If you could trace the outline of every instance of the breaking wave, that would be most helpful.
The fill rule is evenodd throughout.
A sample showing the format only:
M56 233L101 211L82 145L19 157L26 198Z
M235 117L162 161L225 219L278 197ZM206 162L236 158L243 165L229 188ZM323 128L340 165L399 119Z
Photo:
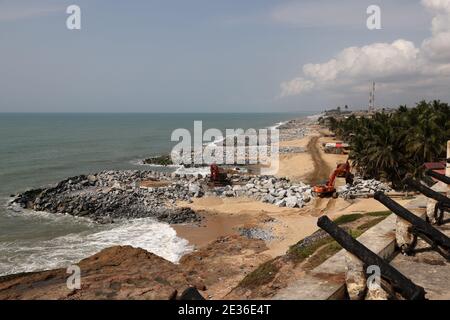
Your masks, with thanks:
M193 247L184 239L177 237L176 231L168 224L158 222L149 218L128 221L106 226L98 226L91 224L88 230L78 233L73 233L51 239L38 241L23 240L0 243L0 275L45 270L66 267L98 252L105 248L117 245L129 245L144 249L175 263L185 254L192 251Z

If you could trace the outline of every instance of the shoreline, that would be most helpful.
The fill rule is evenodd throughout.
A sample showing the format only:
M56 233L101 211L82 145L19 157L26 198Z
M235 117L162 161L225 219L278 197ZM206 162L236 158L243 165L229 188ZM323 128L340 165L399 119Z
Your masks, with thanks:
M182 164L172 164L174 163L166 164L162 164L157 162L153 163L146 163L147 160L152 160L165 157L170 157L170 153L164 153L153 155L147 158L135 159L130 161L131 164L139 166L145 166L159 168L176 168L176 170L182 168L189 168L187 169L196 168L201 168L208 167L208 165L192 166L188 166L186 167ZM317 115L303 116L294 118L279 122L272 125L259 128L256 130L265 129L271 129L269 130L279 129L281 132L280 127L288 124L292 122L306 122L316 121L312 119L314 119L321 116L321 114L315 114ZM203 147L213 144L217 145L221 143L225 142L230 138L238 136L236 133L232 135L226 135L219 139L217 139L211 142L204 142ZM245 167L247 165L240 165ZM223 165L228 165L227 163ZM231 166L232 164L228 164Z
M229 229L228 232L222 232L218 229L221 225L225 225L230 224L234 227L239 225L238 220L233 217L225 218L218 216L215 219L208 216L208 228L212 230L216 230L216 232L213 231L209 232L210 236L208 239L208 241L213 240L219 235L228 234L235 234L234 230ZM8 196L6 202L4 206L7 211L11 210L14 212L14 215L21 215L25 212L20 209L16 209L12 210L11 205L14 199ZM186 237L182 236L181 239L185 239L189 241L188 239L189 237L191 243L196 243L195 239L193 240L193 236L189 236L189 227L187 227L185 233ZM285 124L290 121L301 118L304 119L305 117L298 117L281 122L278 122L274 125L278 127ZM72 216L76 219L81 219L84 221L86 220L90 222L95 223L95 222L88 218L84 216ZM34 217L40 214L34 215L34 212L42 212L31 209L26 209L27 215L31 215ZM64 218L73 218L69 214L65 213L56 213L56 217L60 216ZM45 186L45 188L52 188L60 184L59 183L53 183ZM55 214L44 210L45 215L50 218ZM152 165L142 165L145 167L158 166ZM173 224L168 223L174 230L178 227L173 228ZM134 166L136 162L135 160L131 162ZM207 241L202 241L201 244L206 244ZM192 227L190 223L191 229L195 229L195 226ZM169 169L177 169L175 166ZM251 218L245 220L251 222ZM213 222L209 222L212 218Z
M200 240L203 238L210 240L221 236L233 234L239 234L235 229L243 225L236 222L233 217L229 217L229 223L225 217L212 218L211 215L205 214L208 218L206 223L209 229L216 231L208 232L209 236L205 237L199 236L195 224L189 223L187 224L182 221L182 225L175 225L168 220L168 224L180 233L180 238L185 239L194 244L205 244L207 240ZM291 119L277 123L275 127L281 127L280 131L280 135L285 132L293 128L297 135L296 129L304 130L300 139L296 140L284 140L280 141L280 146L290 145L299 147L299 144L304 147L310 139L310 134L306 133L308 126L313 122L310 117L318 117L319 115L305 117L304 116ZM293 162L305 163L304 158L309 156L307 151L300 153L296 153L280 154L283 168L285 163ZM262 205L261 212L280 212L276 206L263 204L261 201L253 199L251 200L246 199L251 207L258 208ZM298 164L294 163L293 168L288 165L285 171L276 175L278 177L286 176L296 181L300 181L291 171L298 171ZM181 172L181 174L194 175L199 173L199 168L187 168L186 172ZM254 218L244 213L242 215L245 221L251 221L255 223ZM303 170L301 176L303 177L313 168L307 166ZM192 208L188 202L183 205L177 205L178 208ZM179 167L171 173L178 173L180 168L186 169L182 166L177 166ZM220 224L225 228L226 232L220 230L218 220L220 220ZM215 210L215 206L213 205L208 208L200 209L201 210L210 209ZM206 168L200 168L200 171L209 171L207 166ZM217 216L223 213L219 211L215 213ZM202 176L206 176L206 172L202 172ZM155 166L151 165L143 164L143 166ZM67 212L60 214L67 215ZM16 201L13 199L8 202ZM289 126L285 129L283 126ZM118 191L122 190L119 187Z
M291 246L310 236L318 230L316 223L320 215L327 214L332 220L347 214L374 212L385 210L383 206L373 199L358 199L354 200L313 198L298 206L295 202L293 207L287 207L285 202L281 205L265 201L261 193L265 186L247 187L249 181L238 175L231 177L244 184L245 188L222 188L213 192L198 186L208 181L204 178L190 174L164 173L159 171L157 179L167 179L168 183L177 183L181 178L181 190L187 195L183 200L177 197L169 198L173 206L178 209L184 208L202 218L194 223L181 220L176 224L164 223L175 232L176 237L193 247L193 251L185 253L180 259L178 264L173 264L147 251L119 246L109 248L80 262L89 261L97 256L113 259L139 251L146 256L145 261L136 261L128 272L149 259L153 261L150 268L159 275L169 270L178 277L186 275L183 270L193 268L198 275L194 278L189 274L183 281L195 286L204 292L209 299L220 299L226 297L232 288L236 287L245 276L261 264L285 255ZM286 147L288 151L280 154L280 171L271 183L283 185L282 175L294 181L282 189L290 192L291 188L297 189L296 181L306 181L312 177L316 180L325 179L338 162L344 162L348 157L344 155L326 154L320 147L322 143L334 140L324 136L319 126L311 119L293 119L280 124L280 147ZM130 190L136 193L137 187L145 196L160 189L160 181L153 186L152 171L147 171L150 176L141 176L144 171L130 170L143 179L145 188L141 189L134 178L126 178L127 183L110 178L108 174L96 177L90 182L97 188L106 188L120 194L126 194ZM57 269L18 276L25 281L46 281L38 279L48 273L59 272ZM69 183L69 194L83 187ZM2 293L1 283L8 283L8 277L0 277L0 296ZM268 178L257 176L256 180L264 185ZM169 296L155 294L150 297L164 298ZM337 187L344 184L341 178L336 181ZM94 268L93 275L98 278L98 268ZM114 175L123 175L125 171L115 171ZM20 294L28 295L30 291L23 289ZM161 284L148 284L156 288ZM45 297L49 297L47 293L40 291ZM79 183L85 183L82 176ZM297 191L299 196L305 191ZM65 184L59 186L66 190ZM314 158L321 158L320 163ZM248 192L254 195L249 198ZM327 168L318 168L319 165Z

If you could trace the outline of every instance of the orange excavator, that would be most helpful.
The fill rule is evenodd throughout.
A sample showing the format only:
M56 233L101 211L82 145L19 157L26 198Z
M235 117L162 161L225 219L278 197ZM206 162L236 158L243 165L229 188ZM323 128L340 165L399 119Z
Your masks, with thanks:
M217 164L214 163L210 165L210 184L213 186L224 186L230 184L230 182L227 175L227 171L219 167Z
M336 177L346 177L346 183L353 184L353 174L350 172L351 168L350 163L347 161L346 163L342 163L337 165L336 169L333 171L328 180L324 185L317 185L313 187L313 194L314 194L320 197L332 196L333 198L337 198L338 194L337 196L335 185L335 181Z

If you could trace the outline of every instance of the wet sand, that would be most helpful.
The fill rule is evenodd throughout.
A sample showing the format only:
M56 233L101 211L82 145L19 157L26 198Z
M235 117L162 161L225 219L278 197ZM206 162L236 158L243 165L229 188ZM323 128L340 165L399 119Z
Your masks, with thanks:
M196 247L204 246L220 237L223 237L238 234L238 228L248 223L252 223L253 221L252 217L245 215L232 215L224 213L200 212L203 217L203 222L199 225L186 224L180 225L175 225L171 226L176 230L178 236L187 240Z

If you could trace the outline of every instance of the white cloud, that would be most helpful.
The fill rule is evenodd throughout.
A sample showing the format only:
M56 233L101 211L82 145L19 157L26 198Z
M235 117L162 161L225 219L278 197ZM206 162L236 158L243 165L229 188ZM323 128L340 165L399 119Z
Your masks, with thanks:
M415 84L422 85L426 84L430 86L434 83L450 76L450 0L422 0L422 5L433 13L433 17L431 30L432 34L430 38L424 40L419 48L411 41L400 39L390 43L376 43L361 47L352 47L344 49L333 58L323 63L309 64L304 65L299 75L295 79L281 83L281 96L299 95L308 91L334 89L345 89L353 92L358 91L361 84L374 80L387 90L391 88L394 92L411 89Z
M282 92L282 96L287 96L309 91L313 89L314 87L314 82L309 80L304 79L299 77L287 82L285 82L281 84Z
M446 0L422 0L422 4L427 8L431 10L444 11L446 11L449 15L450 13L450 1Z
M450 0L422 0L423 5L435 14L432 23L431 32L432 30L432 37L423 41L422 46L423 52L429 59L446 62L450 61Z
M450 31L448 32L442 32L436 35L431 38L424 41L422 47L423 52L429 59L439 61L446 62L450 62Z

